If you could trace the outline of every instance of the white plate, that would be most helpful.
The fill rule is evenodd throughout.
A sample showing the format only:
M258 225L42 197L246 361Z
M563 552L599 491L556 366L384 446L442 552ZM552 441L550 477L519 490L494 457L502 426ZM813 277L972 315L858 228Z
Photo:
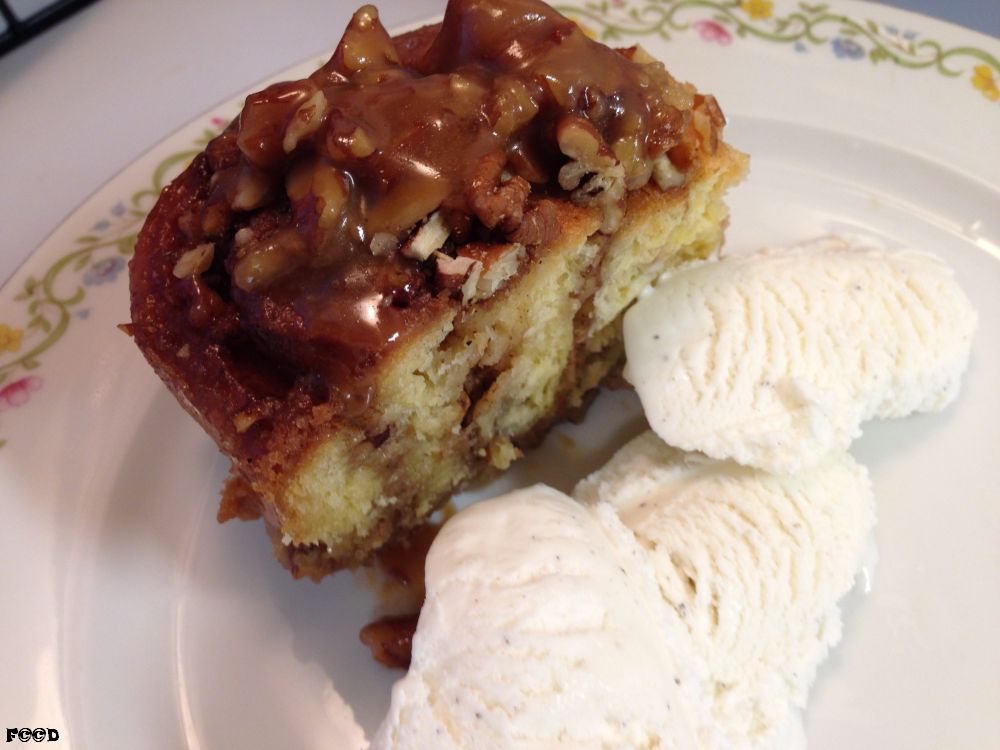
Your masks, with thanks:
M260 524L215 524L216 497L227 466L210 441L179 408L115 324L128 320L125 262L135 231L159 188L240 104L234 99L169 138L120 174L59 227L0 293L0 488L6 517L0 535L4 552L0 706L4 726L54 727L62 747L127 748L358 748L382 716L395 675L374 664L356 639L375 604L365 584L346 573L315 584L295 581L275 563ZM640 41L679 75L716 94L730 118L729 140L753 155L752 176L732 194L731 248L805 238L834 229L858 229L945 255L980 311L981 324L963 394L946 413L869 426L854 452L873 472L878 497L880 561L873 592L850 601L845 640L821 673L806 720L811 748L996 748L1000 731L1000 651L995 640L1000 613L1000 494L996 458L1000 442L1000 89L1000 42L930 19L848 0L827 6L761 1L665 0L650 4L617 1L577 8L578 19L619 46ZM567 488L643 424L634 399L622 392L603 395L582 426L562 428L489 492L541 479ZM316 60L277 77L303 76Z

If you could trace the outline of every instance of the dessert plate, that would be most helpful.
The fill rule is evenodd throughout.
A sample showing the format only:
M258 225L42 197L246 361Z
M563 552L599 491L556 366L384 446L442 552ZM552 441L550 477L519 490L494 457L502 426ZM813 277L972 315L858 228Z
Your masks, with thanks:
M216 499L227 467L212 443L172 399L116 324L128 321L127 260L143 217L164 185L238 109L236 97L163 141L111 181L62 224L0 291L0 491L7 520L0 529L4 605L0 707L5 727L51 727L64 748L361 748L384 713L395 674L375 664L357 640L358 630L381 606L363 576L344 572L319 583L295 582L273 559L261 524L215 524ZM811 748L985 748L1000 736L1000 652L995 643L1000 615L1000 496L995 465L1000 434L1000 148L1000 41L926 18L860 2L796 3L781 0L614 0L563 7L591 32L614 45L641 43L678 75L717 95L730 119L729 140L752 155L751 176L732 195L728 250L802 239L831 231L857 231L946 256L980 313L980 325L961 399L944 413L870 425L852 451L874 474L879 514L877 571L848 602L844 640L820 673L805 720ZM582 425L562 426L497 483L459 498L460 503L539 480L567 490L644 425L635 397L623 391L602 394ZM319 61L311 60L275 78L304 76Z

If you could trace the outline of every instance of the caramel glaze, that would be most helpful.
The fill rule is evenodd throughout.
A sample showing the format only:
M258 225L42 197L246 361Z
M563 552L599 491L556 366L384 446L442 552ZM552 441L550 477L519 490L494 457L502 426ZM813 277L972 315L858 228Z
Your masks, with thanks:
M389 616L378 619L364 626L359 635L360 641L371 650L373 658L388 668L405 669L410 666L412 655L412 642L420 615L413 615Z
M501 192L520 186L526 195L562 192L555 177L566 160L557 143L556 130L562 118L578 116L597 130L605 147L630 160L622 164L645 164L677 145L683 116L667 99L673 90L661 66L642 65L586 37L578 26L537 0L451 0L438 35L423 53L404 61L370 5L357 11L330 61L306 79L276 84L248 98L239 119L208 148L212 186L191 243L222 238L241 228L250 239L230 249L219 269L228 275L228 294L247 326L274 357L334 377L395 342L407 324L414 301L441 291L416 262L395 251L376 255L378 242L391 247L434 211L441 210L451 235L450 249L477 236L501 240L517 231L527 206L508 202Z
M386 667L407 669L411 661L412 638L415 631L425 593L424 575L426 558L430 547L443 525L442 520L437 522L426 522L414 528L402 537L393 540L378 550L374 559L374 567L396 586L410 594L411 606L415 606L416 611L381 617L365 625L359 633L360 641L371 650L374 659ZM445 519L455 511L445 508Z
M682 174L689 166L685 151L691 108L706 101L672 79L659 63L633 61L634 50L616 51L588 39L575 24L537 0L451 0L442 24L391 40L371 5L357 11L330 61L306 79L277 84L248 97L240 115L163 193L140 234L131 268L133 334L146 356L182 402L249 477L256 471L254 461L280 443L283 456L294 457L323 429L334 429L338 421L364 426L374 365L402 338L463 301L459 286L436 271L435 260L461 253L467 243L522 242L534 254L552 237L534 231L547 222L526 220L552 196L587 203L590 195L562 187L561 169L571 161L562 134L597 138L589 158L621 165L628 190L649 183L652 160L666 156ZM430 258L411 257L406 243L434 211L442 218L449 237ZM277 476L286 468L277 461L266 470Z

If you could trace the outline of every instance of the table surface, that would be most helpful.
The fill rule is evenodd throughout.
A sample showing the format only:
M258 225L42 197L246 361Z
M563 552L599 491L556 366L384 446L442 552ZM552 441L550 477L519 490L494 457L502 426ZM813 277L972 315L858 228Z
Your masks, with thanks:
M334 45L354 5L323 0L296 0L296 15L310 19L308 24L290 23L286 3L271 0L249 3L238 0L170 0L102 0L0 60L0 223L6 235L0 246L0 282L5 281L59 223L89 195L148 148L207 109L258 80ZM890 4L954 22L994 36L1000 36L1000 0L891 0ZM384 22L390 27L418 21L441 11L443 0L383 0L378 2Z

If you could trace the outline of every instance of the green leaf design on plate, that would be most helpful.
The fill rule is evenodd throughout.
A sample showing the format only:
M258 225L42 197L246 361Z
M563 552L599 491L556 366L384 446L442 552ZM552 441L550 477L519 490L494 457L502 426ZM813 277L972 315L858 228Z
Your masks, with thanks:
M864 50L865 56L872 64L888 62L905 69L931 69L949 78L963 77L972 83L970 88L992 101L1000 102L1000 60L984 50L970 46L946 48L934 39L902 39L883 30L872 19L856 19L830 12L829 4L798 2L797 9L775 17L773 0L624 0L613 7L607 0L579 5L559 5L555 6L608 41L618 41L630 37L656 36L668 42L674 33L688 31L697 21L710 20L733 30L739 38L789 45L794 44L826 45L834 36L849 37ZM124 215L126 221L104 236L85 234L74 240L78 247L55 261L40 278L28 276L13 301L26 303L25 339L31 346L22 354L15 352L6 360L0 354L0 385L18 371L39 368L39 358L64 336L70 325L72 309L86 298L86 290L75 278L84 273L95 258L130 256L134 249L138 229L165 184L167 176L185 165L220 131L208 128L193 142L193 147L168 156L155 168L148 186L132 194ZM0 448L9 441L0 439Z
M10 380L18 373L34 371L42 366L41 357L63 338L74 320L73 312L87 297L87 284L126 275L120 261L111 266L111 278L88 281L87 273L93 273L99 264L112 262L114 258L129 257L134 251L139 228L169 179L184 168L219 131L206 129L190 148L169 155L156 166L146 187L135 192L126 202L124 211L116 211L117 217L103 234L88 233L75 238L74 248L56 260L39 276L31 275L26 278L21 289L12 299L24 304L24 322L14 329L21 337L15 350L0 353L0 385ZM10 327L15 325L14 321L0 320L0 324ZM0 438L0 449L10 441Z
M32 276L28 276L21 291L14 297L15 301L21 301L29 299L34 293L37 286L37 280Z
M901 68L934 70L945 77L961 77L971 82L970 91L978 91L989 100L1000 102L1000 61L986 50L970 46L947 48L935 40L924 38L915 41L888 32L871 19L857 19L831 11L830 4L801 2L786 12L775 15L776 3L772 0L625 0L609 8L606 3L577 5L557 4L558 9L599 34L604 40L617 40L627 37L657 36L670 41L672 33L687 31L697 22L710 20L735 31L736 37L773 43L820 46L828 44L838 36L850 38L861 47L862 55L873 64L888 62Z

